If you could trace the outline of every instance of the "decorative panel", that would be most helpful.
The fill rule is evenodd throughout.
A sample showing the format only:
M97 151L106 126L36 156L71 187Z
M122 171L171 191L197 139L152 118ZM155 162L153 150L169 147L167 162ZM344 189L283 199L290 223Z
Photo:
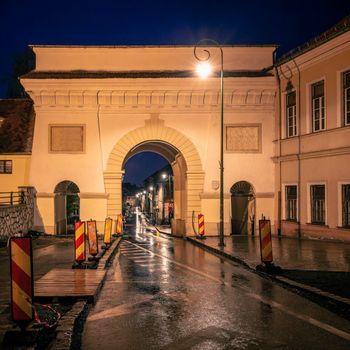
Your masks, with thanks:
M49 125L49 152L56 153L83 153L85 150L85 125Z
M225 137L226 137L226 152L245 153L257 153L261 152L261 124L239 124L235 125L227 125Z

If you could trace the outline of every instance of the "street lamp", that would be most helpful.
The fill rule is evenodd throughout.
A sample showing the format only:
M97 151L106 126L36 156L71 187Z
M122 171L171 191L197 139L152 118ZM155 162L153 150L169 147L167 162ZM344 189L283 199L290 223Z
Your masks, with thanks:
M208 45L213 45L220 50L220 64L221 62L220 71L220 112L220 156L220 216L219 239L219 247L225 247L224 238L224 150L224 142L223 138L224 134L224 87L223 74L224 70L223 65L223 50L220 44L214 40L210 39L204 39L200 40L194 48L194 55L196 59L201 62L198 65L196 70L198 75L203 79L210 75L212 70L209 61L211 54L208 48ZM198 56L197 52L198 48L205 52L205 56L203 57Z

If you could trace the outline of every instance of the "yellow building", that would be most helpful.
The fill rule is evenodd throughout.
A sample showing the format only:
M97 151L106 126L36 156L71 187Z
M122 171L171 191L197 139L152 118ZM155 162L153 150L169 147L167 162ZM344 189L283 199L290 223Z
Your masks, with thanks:
M350 241L350 30L350 17L347 17L333 28L281 58L275 68L279 92L279 116L276 120L275 160L276 164L276 197L276 214L281 220L277 225L283 235L306 237L318 237L345 240Z

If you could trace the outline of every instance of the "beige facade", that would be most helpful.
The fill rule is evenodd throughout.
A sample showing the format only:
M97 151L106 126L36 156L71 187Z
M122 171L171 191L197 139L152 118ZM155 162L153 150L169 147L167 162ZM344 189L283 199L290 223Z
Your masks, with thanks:
M275 142L276 158L276 193L280 192L280 202L276 199L276 218L280 213L281 223L275 223L281 227L281 234L299 237L320 237L350 241L350 136L350 90L346 85L350 80L350 31L345 32L315 45L313 49L302 50L283 60L275 69L280 81L280 118L276 119L277 140Z
M175 207L173 228L176 235L192 234L192 212L205 214L207 231L213 234L217 233L219 217L219 140L220 84L217 76L201 81L194 73L196 61L193 55L193 47L63 47L35 46L36 70L22 77L21 82L34 101L36 120L29 176L29 183L36 187L38 210L35 225L47 232L54 233L57 214L55 207L55 187L63 181L71 181L79 187L81 220L95 218L101 226L106 216L116 217L121 211L122 201L121 190L125 161L139 150L156 150L167 158L172 165L174 176ZM272 142L274 138L276 83L272 68L274 46L224 47L225 81L224 105L225 109L225 177L224 181L225 203L225 234L231 233L231 188L235 184L244 180L252 186L255 202L255 220L264 215L274 221L274 146ZM218 49L213 46L212 64L219 64Z

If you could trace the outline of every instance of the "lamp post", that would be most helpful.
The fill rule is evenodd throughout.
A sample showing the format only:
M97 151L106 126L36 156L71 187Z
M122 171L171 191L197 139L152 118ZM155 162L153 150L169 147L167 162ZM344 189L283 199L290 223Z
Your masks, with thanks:
M219 43L214 40L210 39L201 39L194 48L194 56L200 63L197 67L197 72L202 78L206 78L211 72L211 68L209 64L209 60L211 56L208 46L214 45L216 47L220 50L220 115L220 160L219 164L220 170L220 216L219 239L219 247L225 247L224 238L224 78L223 80L224 73L223 62L224 58L223 54L223 50ZM198 56L197 51L200 48L206 55L203 57Z

